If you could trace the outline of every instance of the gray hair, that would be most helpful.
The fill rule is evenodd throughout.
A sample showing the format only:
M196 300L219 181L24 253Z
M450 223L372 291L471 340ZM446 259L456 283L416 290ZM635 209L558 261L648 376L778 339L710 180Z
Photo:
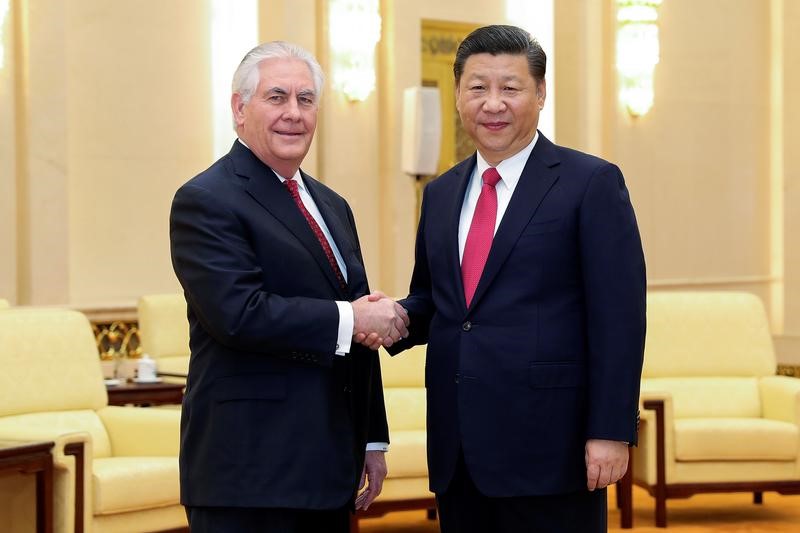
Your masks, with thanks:
M259 44L245 55L234 74L232 84L232 92L240 94L243 102L248 103L258 86L260 77L258 66L263 60L279 58L285 59L294 58L304 61L310 70L314 83L317 101L321 98L324 81L324 74L319 64L312 54L300 46L283 41L273 41Z

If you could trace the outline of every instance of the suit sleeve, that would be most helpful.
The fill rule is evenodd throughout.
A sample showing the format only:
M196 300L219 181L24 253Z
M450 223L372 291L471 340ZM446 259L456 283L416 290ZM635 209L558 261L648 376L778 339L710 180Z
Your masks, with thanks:
M587 438L598 438L635 443L636 439L639 390L643 359L646 319L646 281L644 257L635 215L622 174L616 166L607 164L597 170L590 180L580 208L580 251L586 302L589 354L589 412Z
M207 332L222 344L234 349L275 354L296 353L316 355L312 359L329 366L335 349L338 324L338 310L334 301L307 297L287 297L265 292L263 288L264 272L247 238L245 228L232 210L208 190L194 185L185 185L177 192L172 205L170 220L171 255L174 269L192 309Z
M427 219L427 210L429 203L429 189L427 185L424 190L415 246L415 261L408 296L399 302L408 312L410 321L409 330L409 337L394 344L387 350L392 356L416 345L427 343L428 339L430 323L432 319L434 308L432 296L432 284L425 239L425 230Z
M390 443L383 390L380 360L377 351L363 349L357 346L353 346L353 357L362 360L371 359L371 373L369 377L370 387L370 400L367 436L367 442L372 443L380 442L385 443ZM360 246L360 242L354 217L349 205L345 203L349 225L353 234L359 263L364 264ZM367 286L366 292L370 292Z

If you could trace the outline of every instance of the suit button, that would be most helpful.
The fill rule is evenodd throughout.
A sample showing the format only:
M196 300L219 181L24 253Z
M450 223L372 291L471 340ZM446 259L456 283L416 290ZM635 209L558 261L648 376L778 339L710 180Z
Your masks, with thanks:
M349 394L351 391L351 390L350 386L344 386L343 391L344 392Z
M461 383L460 382L460 374L457 373L455 376L454 381L457 384Z
M467 321L462 324L462 330L466 332L470 331L472 327L472 325L470 321Z

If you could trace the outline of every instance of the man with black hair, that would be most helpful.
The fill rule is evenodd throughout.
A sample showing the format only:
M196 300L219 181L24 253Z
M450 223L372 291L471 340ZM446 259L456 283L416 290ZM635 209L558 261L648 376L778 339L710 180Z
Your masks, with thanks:
M627 469L628 445L636 440L638 399L645 333L645 266L638 228L622 174L616 166L598 158L553 144L536 129L546 95L546 55L528 33L511 25L478 28L459 45L454 67L458 111L465 129L477 146L477 152L426 186L416 244L416 260L408 297L400 302L409 312L411 336L390 347L392 353L427 341L428 452L430 487L436 493L443 533L592 532L607 530L606 487L620 479Z

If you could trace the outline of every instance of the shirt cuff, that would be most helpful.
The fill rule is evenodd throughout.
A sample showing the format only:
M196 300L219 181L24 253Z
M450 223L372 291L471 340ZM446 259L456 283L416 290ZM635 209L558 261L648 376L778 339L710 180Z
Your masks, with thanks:
M371 442L366 444L366 451L377 451L388 452L388 443L382 442Z
M351 348L354 324L354 315L352 306L350 302L342 301L336 301L339 312L339 319L338 334L335 353L341 356L348 354Z

